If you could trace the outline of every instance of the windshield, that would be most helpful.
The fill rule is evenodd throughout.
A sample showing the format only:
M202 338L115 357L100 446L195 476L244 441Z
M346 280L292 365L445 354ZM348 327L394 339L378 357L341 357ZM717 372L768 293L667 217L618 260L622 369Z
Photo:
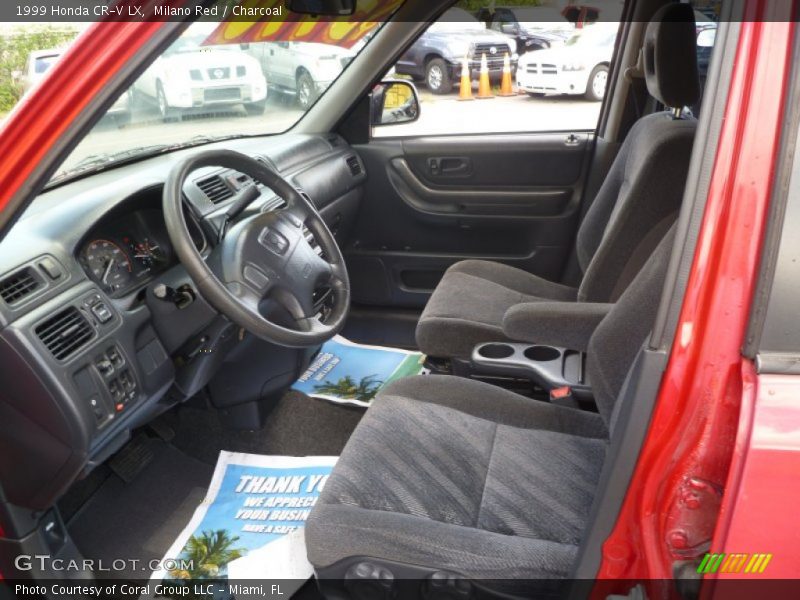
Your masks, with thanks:
M438 33L455 33L467 31L481 31L486 29L485 24L479 21L465 10L457 8L453 8L445 12L440 19L431 25L428 31Z
M118 161L226 138L281 133L291 128L313 105L364 47L377 27L350 48L331 43L282 41L246 41L236 38L235 43L218 43L220 23L197 22L157 58L130 88L126 90L65 161L50 182L58 182L88 171L104 168Z

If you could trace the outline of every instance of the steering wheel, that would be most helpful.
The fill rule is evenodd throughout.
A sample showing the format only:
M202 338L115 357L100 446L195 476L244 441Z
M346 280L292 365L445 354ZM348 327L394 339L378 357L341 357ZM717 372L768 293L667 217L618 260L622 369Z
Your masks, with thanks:
M174 166L169 175L163 191L163 208L167 230L176 253L203 297L219 312L251 333L269 342L288 347L307 347L321 344L341 331L349 311L350 291L348 276L342 254L333 236L315 207L276 171L244 154L228 150L212 150L193 155ZM212 254L205 261L192 240L183 210L183 190L186 179L194 170L213 166L227 168L248 175L253 181L237 193L226 212ZM228 228L230 223L261 195L257 182L262 184L286 201L286 207L241 219ZM295 327L284 327L273 322L263 315L260 307L270 300L285 308L294 320ZM331 288L333 296L333 308L323 321L316 315L313 293L322 284ZM323 251L320 256L306 238L304 227L308 228Z

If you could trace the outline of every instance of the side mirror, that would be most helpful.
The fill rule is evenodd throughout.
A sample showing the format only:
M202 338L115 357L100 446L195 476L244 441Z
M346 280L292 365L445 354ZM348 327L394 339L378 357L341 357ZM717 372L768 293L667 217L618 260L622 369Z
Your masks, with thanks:
M12 81L16 83L20 83L23 77L23 72L20 70L13 70L11 74Z
M373 126L408 123L418 120L420 113L420 106L417 91L414 85L410 82L397 80L388 80L378 84L373 88L370 105L370 121Z
M299 14L307 14L321 16L350 16L355 12L356 4L356 0L288 0L288 7L290 11Z
M511 23L504 23L501 25L501 29L502 33L506 34L510 34L512 35L517 33L517 27L515 24Z

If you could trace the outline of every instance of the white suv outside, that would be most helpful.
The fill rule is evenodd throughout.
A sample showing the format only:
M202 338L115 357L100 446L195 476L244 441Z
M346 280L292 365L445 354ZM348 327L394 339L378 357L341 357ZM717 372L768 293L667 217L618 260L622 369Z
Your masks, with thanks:
M251 114L263 114L266 108L267 82L259 64L256 60L235 46L203 46L206 36L184 36L174 43L137 81L135 91L155 102L163 119L167 121L176 119L186 112L207 110L242 105Z

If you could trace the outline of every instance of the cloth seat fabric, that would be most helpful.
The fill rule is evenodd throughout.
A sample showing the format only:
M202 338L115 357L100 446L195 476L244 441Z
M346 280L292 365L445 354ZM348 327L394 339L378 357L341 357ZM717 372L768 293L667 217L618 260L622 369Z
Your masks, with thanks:
M432 564L474 579L540 579L565 577L575 557L605 453L605 426L598 415L533 401L484 383L447 376L425 376L397 380L382 391L355 431L323 491L307 525L309 559L313 565L327 565L352 556L369 556L416 564Z
M431 297L418 324L416 338L419 348L428 355L439 357L468 357L475 345L489 341L497 341L507 339L502 329L502 320L507 310L514 305L546 299L551 300L573 301L577 299L578 289L545 280L520 269L487 261L470 260L459 262L449 269Z

